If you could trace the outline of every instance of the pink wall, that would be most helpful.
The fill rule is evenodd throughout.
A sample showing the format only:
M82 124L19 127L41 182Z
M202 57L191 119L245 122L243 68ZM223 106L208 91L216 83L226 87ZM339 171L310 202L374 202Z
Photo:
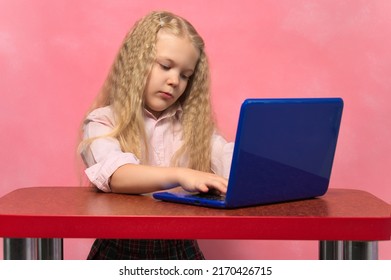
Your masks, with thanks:
M341 96L345 101L345 109L330 187L361 189L372 193L390 203L391 199L391 177L388 170L391 165L391 115L390 110L391 94L391 1L385 0L318 0L270 0L192 1L64 0L9 1L0 0L0 93L1 169L0 196L17 188L41 185L61 185L70 186L79 184L75 152L78 127L85 111L100 87L122 39L135 20L152 9L167 9L182 15L191 21L205 38L212 68L215 111L222 131L233 140L240 103L245 97L308 97ZM317 259L317 243L313 241L208 241L200 241L208 258L217 259ZM92 240L68 239L65 243L65 258L70 259L84 259ZM391 259L391 242L380 242L380 259Z

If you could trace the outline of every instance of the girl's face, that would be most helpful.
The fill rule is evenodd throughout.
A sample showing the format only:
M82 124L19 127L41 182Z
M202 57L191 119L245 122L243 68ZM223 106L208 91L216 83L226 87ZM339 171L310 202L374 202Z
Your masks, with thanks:
M199 51L193 45L187 37L182 38L163 31L159 31L156 46L156 60L151 70L147 83L144 95L146 109L152 113L157 118L168 108L175 103L184 92L187 86L189 79L193 73L199 58Z

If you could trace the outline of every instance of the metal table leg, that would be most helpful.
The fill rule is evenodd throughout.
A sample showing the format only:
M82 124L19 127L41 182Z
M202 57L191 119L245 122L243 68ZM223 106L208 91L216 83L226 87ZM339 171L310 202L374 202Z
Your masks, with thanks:
M63 239L59 238L48 239L34 238L4 238L4 259L7 260L61 260L63 259Z
M347 260L377 260L378 258L378 242L376 241L345 241L344 244L344 259Z
M343 258L343 242L341 241L320 241L319 244L319 259L322 260L342 260Z
M4 260L34 260L38 259L38 240L35 238L3 238L3 242L4 244L3 248L4 254Z
M62 260L63 258L63 239L59 238L52 238L48 239L39 239L38 242L38 247L39 259L42 260Z
M374 260L378 259L378 241L319 241L319 259L322 260Z

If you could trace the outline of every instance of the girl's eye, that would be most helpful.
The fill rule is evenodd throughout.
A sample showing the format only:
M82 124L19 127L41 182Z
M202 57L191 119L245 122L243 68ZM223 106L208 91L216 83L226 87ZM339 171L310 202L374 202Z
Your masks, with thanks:
M165 70L170 70L170 66L168 66L164 64L159 64L162 69Z
M182 74L181 77L183 80L189 80L190 78L190 76Z

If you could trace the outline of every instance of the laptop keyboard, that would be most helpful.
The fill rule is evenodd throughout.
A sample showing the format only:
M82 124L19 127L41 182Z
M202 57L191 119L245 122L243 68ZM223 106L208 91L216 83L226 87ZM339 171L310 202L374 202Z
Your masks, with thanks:
M199 193L197 194L189 194L188 197L190 197L204 199L219 201L223 201L225 200L225 196L221 195L206 193Z

